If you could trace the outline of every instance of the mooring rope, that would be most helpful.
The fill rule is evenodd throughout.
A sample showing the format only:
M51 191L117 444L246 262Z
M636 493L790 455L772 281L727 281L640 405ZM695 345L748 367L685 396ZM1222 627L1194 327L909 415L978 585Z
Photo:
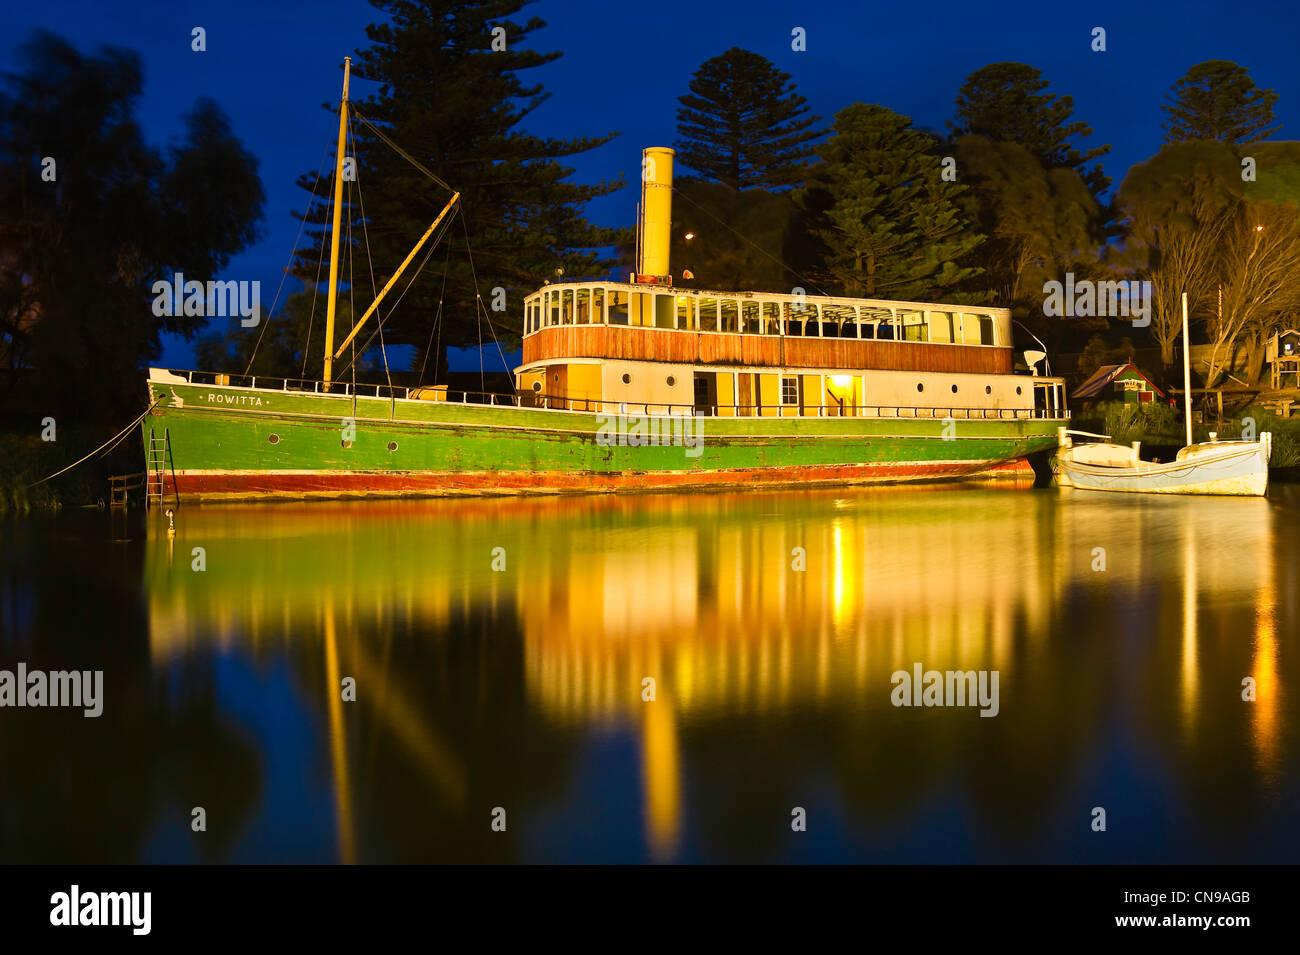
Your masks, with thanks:
M110 450L114 447L157 406L159 399L155 399L148 408L121 431L107 442L72 464L32 484L25 486L29 489L44 483L72 469L98 453Z

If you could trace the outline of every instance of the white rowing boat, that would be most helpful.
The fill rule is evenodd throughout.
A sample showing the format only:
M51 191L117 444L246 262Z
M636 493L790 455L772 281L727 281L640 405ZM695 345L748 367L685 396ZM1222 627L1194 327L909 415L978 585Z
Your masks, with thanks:
M1178 494L1261 496L1267 492L1271 436L1269 432L1262 433L1257 441L1224 441L1212 440L1183 447L1171 462L1142 461L1139 441L1128 447L1103 441L1074 444L1074 436L1109 438L1061 428L1060 447L1057 457L1059 486L1092 490Z
M1057 482L1059 486L1109 491L1174 494L1262 496L1267 492L1272 433L1262 432L1256 441L1218 441L1216 433L1210 432L1210 442L1193 443L1190 377L1187 295L1182 294L1184 404L1186 443L1172 462L1144 461L1139 457L1140 441L1127 446L1110 443L1110 437L1059 428L1059 448L1057 456ZM1075 445L1073 438L1077 436L1102 440Z

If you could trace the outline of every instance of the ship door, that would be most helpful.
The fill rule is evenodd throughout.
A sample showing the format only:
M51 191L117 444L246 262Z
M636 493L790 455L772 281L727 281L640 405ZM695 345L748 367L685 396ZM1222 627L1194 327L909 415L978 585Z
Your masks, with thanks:
M547 406L552 409L566 409L567 405L568 365L555 365L549 367L545 392L549 396Z
M753 407L755 403L754 399L753 374L742 373L738 375L738 393L736 415L741 416L753 416L755 412Z
M711 373L694 373L694 406L695 414L707 416L715 414L717 397L716 386L716 376Z

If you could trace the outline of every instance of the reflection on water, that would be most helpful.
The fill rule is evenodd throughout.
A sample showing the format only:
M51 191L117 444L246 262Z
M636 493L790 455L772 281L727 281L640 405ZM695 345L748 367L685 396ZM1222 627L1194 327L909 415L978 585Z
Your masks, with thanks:
M96 722L53 711L0 710L0 762L14 768L0 801L0 860L649 861L1297 861L1300 827L1286 807L1299 779L1290 675L1295 676L1297 495L1282 487L1268 500L1169 499L988 489L885 490L184 508L172 540L153 516L79 515L8 524L0 597L0 666L104 668L106 715ZM1000 712L989 720L971 708L894 708L890 675L919 663L927 670L999 670ZM1090 831L1092 806L1107 808L1108 832ZM193 806L207 809L208 832L189 830ZM790 830L794 806L807 810L807 832ZM1257 700L1242 701L1243 678L1254 678ZM497 806L507 813L504 833L490 826Z

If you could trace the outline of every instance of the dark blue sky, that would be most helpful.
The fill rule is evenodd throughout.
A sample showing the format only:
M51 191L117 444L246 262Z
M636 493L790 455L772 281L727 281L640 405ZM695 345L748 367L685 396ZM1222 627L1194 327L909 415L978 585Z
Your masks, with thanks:
M622 132L613 143L573 161L580 179L635 178L642 146L673 144L677 101L699 63L735 45L762 53L791 75L814 110L826 118L853 101L876 102L907 115L918 125L942 129L964 77L987 63L1012 59L1041 68L1053 92L1073 95L1077 115L1096 131L1089 145L1112 144L1103 165L1117 183L1130 165L1156 152L1162 140L1160 103L1170 86L1193 64L1218 57L1248 66L1257 84L1278 91L1279 138L1300 139L1300 5L1290 2L1074 3L952 3L776 2L772 0L667 0L657 5L590 0L539 0L516 17L541 16L549 25L532 36L534 48L563 52L561 59L524 77L542 81L553 97L528 119L530 132L562 137ZM8 7L2 45L10 71L17 46L36 28L52 29L84 50L106 43L135 48L144 58L146 87L138 114L149 138L159 144L180 132L180 118L200 95L214 98L230 116L236 133L258 157L268 198L262 240L232 263L224 278L261 280L268 306L297 234L305 194L294 185L297 175L316 167L337 130L321 104L339 98L341 60L366 43L364 27L379 15L365 0L166 2L113 3L102 0L53 0ZM636 190L627 188L590 206L589 218L606 226L632 223ZM187 345L169 344L164 362L184 366L192 361ZM190 31L196 25L207 29L207 53L190 52ZM1091 52L1091 30L1099 25L1107 30L1107 53ZM807 52L791 51L791 29L806 28ZM369 91L358 83L357 99Z

